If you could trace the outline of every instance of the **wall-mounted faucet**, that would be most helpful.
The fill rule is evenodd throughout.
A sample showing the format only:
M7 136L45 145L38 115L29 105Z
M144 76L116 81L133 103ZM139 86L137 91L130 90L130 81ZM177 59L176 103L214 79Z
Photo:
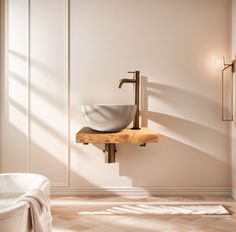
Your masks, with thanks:
M136 130L140 129L139 124L139 97L140 75L140 71L134 71L130 72L127 73L133 73L133 79L121 79L118 84L118 88L121 88L124 83L133 83L135 87L134 89L135 105L137 106L137 110L135 116L135 118L133 122L133 127L132 129Z

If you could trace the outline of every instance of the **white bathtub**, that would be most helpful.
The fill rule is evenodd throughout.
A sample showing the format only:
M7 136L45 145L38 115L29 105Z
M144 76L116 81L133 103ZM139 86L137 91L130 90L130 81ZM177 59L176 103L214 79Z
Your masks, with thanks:
M36 188L41 190L49 199L50 195L50 185L49 180L45 177L41 175L37 174L25 173L10 173L6 174L0 174L0 232L28 232L32 231L32 228L30 220L29 209L29 203L22 201L17 202L17 198L23 194L28 192Z

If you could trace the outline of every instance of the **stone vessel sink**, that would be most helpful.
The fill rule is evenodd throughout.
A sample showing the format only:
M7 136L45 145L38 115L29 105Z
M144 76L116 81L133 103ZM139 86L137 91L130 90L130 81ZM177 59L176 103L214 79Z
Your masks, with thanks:
M106 132L114 132L119 131L125 128L131 123L134 118L137 109L136 105L118 105L106 104L102 104L92 105L88 104L86 105L82 105L81 108L83 116L91 128L97 131Z

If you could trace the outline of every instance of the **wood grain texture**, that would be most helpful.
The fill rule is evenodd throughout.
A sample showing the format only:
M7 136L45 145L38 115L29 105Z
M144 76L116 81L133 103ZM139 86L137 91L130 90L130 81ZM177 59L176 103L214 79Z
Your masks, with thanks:
M147 128L144 127L139 130L133 130L128 128L124 129L119 132L106 133L95 131L88 127L83 127L76 135L76 143L117 143L115 144L128 143L138 144L147 143L157 143L159 139L159 134L155 131L151 129Z

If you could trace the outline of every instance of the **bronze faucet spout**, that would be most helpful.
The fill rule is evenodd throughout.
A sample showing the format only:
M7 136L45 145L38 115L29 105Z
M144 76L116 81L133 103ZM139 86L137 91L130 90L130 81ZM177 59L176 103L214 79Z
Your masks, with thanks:
M118 88L121 88L124 83L135 83L135 79L121 79L118 84Z
M133 129L137 130L140 129L139 124L139 94L140 78L140 71L135 71L133 72L127 72L129 73L133 73L133 79L121 79L118 84L118 88L121 88L124 83L133 83L135 86L134 90L135 100L135 105L137 106L137 110L135 116L135 118L133 122Z

